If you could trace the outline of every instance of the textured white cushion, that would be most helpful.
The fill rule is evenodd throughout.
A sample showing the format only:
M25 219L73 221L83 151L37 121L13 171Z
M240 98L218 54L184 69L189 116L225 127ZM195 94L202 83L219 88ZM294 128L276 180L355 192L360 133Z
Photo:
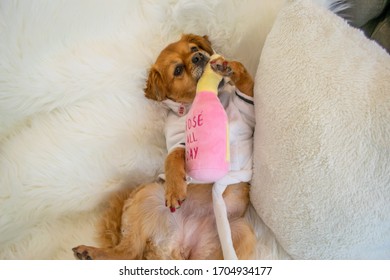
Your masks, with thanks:
M390 56L374 42L365 38L363 34L333 14L306 1L297 1L282 9L265 43L256 77L255 100L256 107L255 162L252 192L252 201L257 212L274 233L279 242L292 257L300 259L349 259L390 258Z

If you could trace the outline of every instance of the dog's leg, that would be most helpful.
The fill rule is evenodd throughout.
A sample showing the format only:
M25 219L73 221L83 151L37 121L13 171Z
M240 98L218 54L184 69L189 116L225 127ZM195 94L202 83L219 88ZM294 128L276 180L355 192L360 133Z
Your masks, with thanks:
M254 248L256 244L256 238L252 227L244 217L246 211L248 207L249 201L249 184L244 182L236 184L229 185L223 194L228 216L230 228L233 244L234 249L238 259L252 259L254 256Z
M165 194L166 206L170 208L171 212L175 212L175 210L179 208L186 198L187 194L187 188L185 166L185 148L177 148L168 154L165 163L165 174L166 178L165 187Z
M235 184L229 185L224 192L223 195L228 215L228 219L231 220L244 216L245 213L248 207L249 201L249 184L242 182Z
M119 246L112 248L98 248L90 246L81 245L72 249L76 258L80 260L128 260L141 259L142 256L137 255L131 252L128 247L123 249L123 246Z
M225 60L221 57L211 61L211 66L213 70L217 72L226 77L230 77L231 80L240 91L245 94L249 96L253 97L254 82L251 76L242 63L235 61L229 61Z
M243 64L237 61L230 61L229 63L228 61L228 65L232 70L232 74L230 77L231 79L234 83L237 88L243 93L249 96L253 97L254 82L251 76L247 71Z
M108 248L100 248L89 246L81 245L72 249L76 258L82 260L112 260L127 259L131 260L143 258L143 253L147 240L147 236L142 230L143 226L135 220L134 223L130 224L128 223L124 225L126 228L122 228L122 232L120 242L116 246ZM127 215L126 211L123 211L124 215ZM129 216L128 219L132 219L132 216ZM134 219L138 219L135 216ZM129 229L126 227L131 227Z
M119 244L121 237L121 228L123 212L123 208L125 203L135 192L136 188L130 188L114 193L108 200L105 206L104 212L99 222L98 226L99 238L99 242L100 246L104 248L108 248L113 247Z
M170 224L168 220L170 214L163 205L164 197L164 190L162 185L157 183L152 183L143 185L134 190L124 203L123 207L119 242L113 246L108 248L99 248L81 245L72 249L76 258L85 260L86 259L140 259L144 258L145 247L150 252L154 247L148 248L148 242L153 239L154 235L161 232L170 235L169 228ZM166 237L161 235L161 238Z
M256 239L255 234L252 227L244 217L242 218L236 219L230 222L233 244L235 251L237 255L238 259L244 260L253 259L256 245Z

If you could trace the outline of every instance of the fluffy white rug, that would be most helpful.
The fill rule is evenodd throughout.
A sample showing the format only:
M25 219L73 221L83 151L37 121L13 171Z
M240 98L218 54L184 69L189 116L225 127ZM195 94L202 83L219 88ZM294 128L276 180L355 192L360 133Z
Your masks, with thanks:
M179 38L181 33L189 32L208 35L219 53L242 61L254 75L265 38L283 1L234 0L198 1L57 1L0 1L0 163L0 259L73 259L71 248L78 244L95 244L93 224L99 215L99 205L109 193L124 186L152 180L162 167L165 150L162 130L165 113L142 96L147 70L161 49L168 43ZM258 221L262 249L258 257L269 258L284 256L275 250L275 239L267 237L268 230Z

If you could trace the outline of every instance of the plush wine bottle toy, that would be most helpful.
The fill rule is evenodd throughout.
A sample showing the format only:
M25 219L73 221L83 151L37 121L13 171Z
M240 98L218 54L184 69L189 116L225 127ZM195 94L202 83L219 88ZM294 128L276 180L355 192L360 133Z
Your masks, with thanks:
M186 170L188 175L196 180L204 182L214 182L226 175L229 170L230 153L229 153L228 120L225 110L218 97L218 86L223 77L214 71L208 62L205 68L204 72L197 85L196 95L186 120ZM214 55L209 59L212 61L220 55Z
M197 85L196 95L190 110L187 115L186 124L186 171L189 176L196 180L204 182L215 182L213 188L212 194L213 200L213 207L220 241L223 253L224 259L237 259L232 240L230 226L227 216L226 206L222 195L227 186L224 182L225 178L229 171L230 156L228 118L224 108L221 103L218 97L218 85L222 81L223 77L212 69L210 64L220 55L213 55L205 68L204 72Z

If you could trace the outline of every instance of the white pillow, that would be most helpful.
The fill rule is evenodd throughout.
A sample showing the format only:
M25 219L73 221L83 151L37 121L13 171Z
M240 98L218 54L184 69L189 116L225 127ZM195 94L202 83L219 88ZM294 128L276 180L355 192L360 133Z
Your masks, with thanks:
M294 259L367 259L390 258L390 56L374 42L365 38L362 32L351 27L340 18L328 11L313 5L310 1L295 1L281 11L264 45L255 82L256 117L254 174L251 198L257 212L274 233L279 242Z

